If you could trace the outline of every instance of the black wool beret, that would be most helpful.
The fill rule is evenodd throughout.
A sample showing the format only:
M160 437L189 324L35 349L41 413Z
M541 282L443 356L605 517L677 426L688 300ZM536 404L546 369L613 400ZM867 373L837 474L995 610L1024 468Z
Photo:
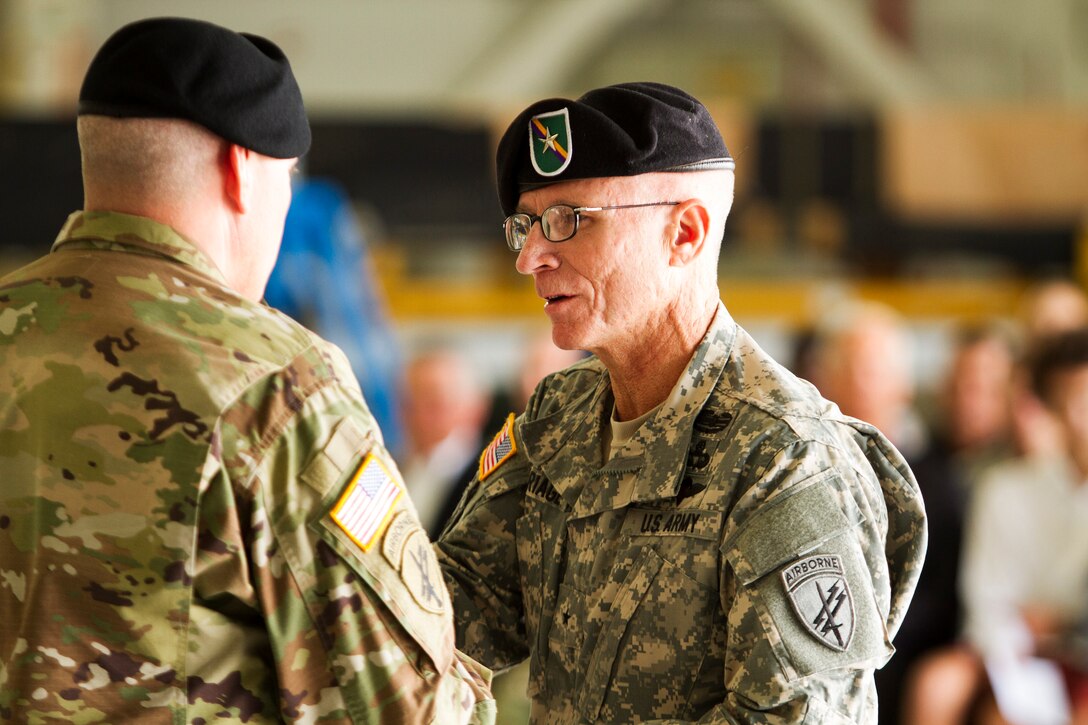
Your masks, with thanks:
M179 118L195 122L228 141L272 158L293 158L302 155L310 148L311 134L300 91L284 53L273 42L259 36L235 32L208 22L182 18L155 18L133 22L116 31L98 51L87 70L80 93L78 113L119 117Z
M710 113L697 99L675 87L653 82L634 82L610 86L589 91L576 100L553 98L535 102L515 118L499 142L497 153L497 180L499 200L505 214L514 213L520 193L550 184L579 179L636 175L651 172L674 171L679 172L734 168L734 162Z

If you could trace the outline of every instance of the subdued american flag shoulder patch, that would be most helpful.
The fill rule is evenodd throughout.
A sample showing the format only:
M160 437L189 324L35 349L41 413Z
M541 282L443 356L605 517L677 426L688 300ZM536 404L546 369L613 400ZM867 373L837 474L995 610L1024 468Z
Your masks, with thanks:
M370 452L364 459L331 512L331 519L364 551L368 551L387 526L403 493L402 489L395 477L391 475L379 458Z
M514 423L515 417L512 412L507 418L502 428L481 455L479 465L479 479L484 480L517 451L514 433Z

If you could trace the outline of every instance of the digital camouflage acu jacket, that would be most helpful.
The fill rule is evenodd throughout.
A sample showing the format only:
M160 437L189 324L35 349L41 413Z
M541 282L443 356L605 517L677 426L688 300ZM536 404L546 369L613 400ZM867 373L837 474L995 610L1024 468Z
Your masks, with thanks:
M454 652L449 600L425 537L342 353L285 316L235 295L203 254L172 230L148 219L98 212L72 214L49 255L0 280L0 719L22 722L262 723L286 720L361 723L490 722L495 715L485 671Z
M811 387L772 361L720 306L714 322L664 406L603 466L601 434L613 408L608 373L595 357L544 379L522 415L510 420L481 458L480 470L436 547L453 599L459 646L496 670L529 658L533 723L622 723L657 719L729 723L874 723L876 716L873 670L886 662L919 574L926 543L925 517L917 485L901 456L879 432L867 424L845 417Z

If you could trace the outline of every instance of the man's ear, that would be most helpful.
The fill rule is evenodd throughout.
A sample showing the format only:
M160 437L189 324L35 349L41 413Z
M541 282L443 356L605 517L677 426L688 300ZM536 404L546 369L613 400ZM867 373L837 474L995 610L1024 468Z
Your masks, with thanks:
M252 191L253 175L251 152L244 147L234 144L228 144L224 161L224 184L226 197L239 213L245 213L250 207Z
M670 242L670 264L674 266L685 266L698 256L706 243L710 220L710 214L704 202L696 198L681 202L674 211L675 233Z

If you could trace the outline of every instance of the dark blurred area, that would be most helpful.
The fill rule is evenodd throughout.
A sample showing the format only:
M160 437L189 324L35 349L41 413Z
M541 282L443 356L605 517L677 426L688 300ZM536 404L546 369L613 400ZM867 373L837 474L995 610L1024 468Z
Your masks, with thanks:
M841 221L839 238L815 250L822 261L839 264L852 273L881 276L903 274L921 265L934 270L934 259L967 259L1029 277L1074 263L1075 221L926 221L897 214L883 202L889 192L881 184L881 134L875 118L811 119L774 117L757 120L755 144L738 161L748 169L746 189L739 193L725 239L743 245L744 218L753 208L768 211L784 240L803 239L814 203ZM380 120L313 120L313 148L304 161L307 175L338 181L354 202L371 210L385 235L408 244L459 243L491 245L501 216L493 186L493 133L484 123L448 124L433 120L384 118ZM0 202L0 212L9 222L2 244L38 249L50 241L66 214L82 205L79 157L73 118L41 120L0 118L0 157L7 180Z

